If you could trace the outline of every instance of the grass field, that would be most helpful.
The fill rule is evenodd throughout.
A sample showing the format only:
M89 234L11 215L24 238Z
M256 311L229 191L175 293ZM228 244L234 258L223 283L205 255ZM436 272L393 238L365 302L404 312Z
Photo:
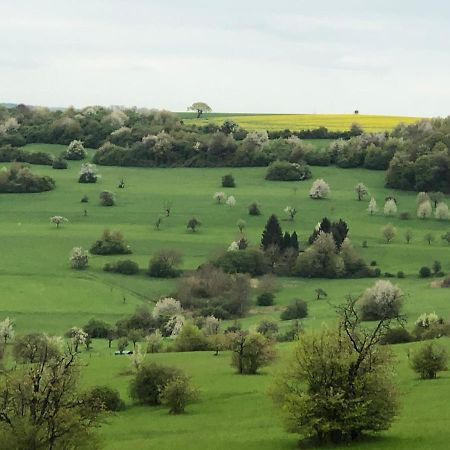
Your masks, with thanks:
M222 124L226 120L233 120L246 130L256 130L263 129L268 131L289 129L293 131L318 128L322 126L334 131L344 131L349 129L353 123L357 123L366 131L370 132L391 130L400 123L413 123L421 119L416 117L402 116L389 116L356 114L238 114L234 115L230 113L226 114L214 113L206 114L197 120L194 113L179 113L186 124L195 124L204 125L208 123Z
M230 244L237 236L236 220L243 218L247 223L246 232L251 244L257 245L265 222L272 212L285 219L283 210L286 205L296 206L299 212L294 223L283 219L282 227L296 231L304 242L318 221L325 215L334 219L343 218L349 223L351 240L367 261L376 260L383 272L405 271L406 279L394 281L405 291L405 310L411 326L420 313L433 311L445 317L450 317L449 290L430 288L430 280L419 279L418 268L440 259L445 272L450 272L449 249L439 237L450 228L449 224L432 219L423 221L415 218L415 194L384 189L384 172L330 167L312 167L313 178L322 177L331 185L331 195L328 200L314 201L307 198L311 182L269 182L264 180L265 168L163 169L98 167L102 177L96 185L77 184L80 162L71 161L68 170L56 170L42 166L33 166L34 171L55 177L57 187L54 191L40 194L1 194L0 320L8 315L16 321L18 333L37 330L61 334L74 325L83 326L92 316L112 322L132 312L137 305L153 301L174 291L176 281L151 279L143 273L151 256L159 248L176 247L184 253L184 268L193 268ZM166 409L134 407L128 398L127 387L130 376L125 374L131 366L127 356L114 357L104 341L95 341L91 352L82 354L86 365L82 375L86 385L107 384L117 388L127 403L126 411L109 418L99 431L106 449L190 449L194 450L251 449L277 450L297 448L297 438L284 432L276 410L266 394L273 375L284 364L293 344L279 345L280 357L276 364L256 376L239 376L234 374L228 353L214 358L210 352L148 355L149 359L176 365L186 370L201 391L200 401L189 408L189 414L177 417L168 416ZM381 437L350 446L354 449L448 449L450 377L446 374L434 381L419 381L408 367L406 350L410 346L396 346L398 380L402 396L402 411L393 427ZM266 318L278 320L281 308L296 297L308 300L309 316L302 323L307 330L335 321L334 307L349 293L360 294L374 280L312 280L287 278L281 280L282 286L273 308L253 307L249 316L240 321L247 328ZM132 277L104 273L102 266L118 257L91 257L89 270L81 273L68 269L68 253L75 246L89 247L105 228L121 230L134 250L130 258L141 264L142 273ZM401 211L411 212L412 220L387 219L380 213L371 218L366 212L367 201L357 202L353 187L359 181L365 182L381 209L385 196L395 194ZM212 197L220 188L220 177L229 171L235 176L237 188L225 190L236 197L237 205L233 208L215 204ZM152 225L167 199L173 203L173 213L157 232ZM390 220L398 228L398 235L391 245L383 243L379 229ZM104 188L117 193L117 206L108 208L99 206L98 195ZM202 226L197 233L187 233L186 222L194 214L202 220ZM248 216L246 206L252 201L261 202L263 215L259 217ZM59 229L49 223L49 217L58 214L70 220ZM58 153L64 147L35 144L27 148ZM328 301L315 301L314 290L321 286L329 295ZM431 230L437 239L431 246L424 242L424 235ZM403 234L409 228L415 236L409 246L404 242ZM126 187L122 190L115 188L123 177ZM89 195L89 204L79 203L84 194ZM361 248L362 241L367 241L369 247ZM450 351L450 340L443 340Z

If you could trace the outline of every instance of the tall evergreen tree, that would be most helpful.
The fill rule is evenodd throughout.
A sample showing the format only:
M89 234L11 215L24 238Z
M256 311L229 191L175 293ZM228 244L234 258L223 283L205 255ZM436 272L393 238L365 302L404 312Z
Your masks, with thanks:
M283 236L283 239L281 245L281 250L283 251L291 247L291 235L286 231Z
M265 251L269 246L274 245L281 249L282 246L283 236L280 224L276 215L272 214L269 218L267 222L264 230L262 234L261 244Z
M329 233L331 232L331 224L330 220L326 217L324 217L320 223L319 227L315 228L313 232L309 238L308 241L310 245L315 241L320 233L320 232Z
M291 244L290 244L292 248L298 252L299 250L299 246L297 233L294 231L291 236Z
M340 218L338 222L334 222L331 227L331 232L332 234L338 250L340 249L343 242L347 236L349 230L348 226L345 221L341 220Z

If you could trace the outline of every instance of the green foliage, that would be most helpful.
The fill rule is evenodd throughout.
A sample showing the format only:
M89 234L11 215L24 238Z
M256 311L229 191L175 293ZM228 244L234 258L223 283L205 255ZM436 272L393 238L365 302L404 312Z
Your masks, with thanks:
M181 376L182 376L182 372L178 369L171 367L151 363L142 366L131 381L129 387L130 395L132 399L141 404L152 406L162 404L162 393L168 382Z
M181 272L178 267L182 262L182 256L180 252L176 250L172 249L161 249L154 255L150 261L149 265L148 274L153 277L160 278L173 278L179 276Z
M260 207L258 203L256 202L251 202L253 203L249 204L248 209L249 215L256 216L262 215L261 214Z
M300 319L306 317L308 313L308 308L307 304L304 300L300 299L296 299L294 302L287 306L287 308L282 312L280 316L281 320L287 320Z
M231 188L236 186L235 181L235 180L232 174L227 174L222 177L222 187L227 187Z
M418 350L414 352L411 358L411 366L414 371L419 374L422 379L434 379L437 377L437 373L443 371L447 370L448 355L445 349L433 343L426 344Z
M105 411L111 411L115 412L123 410L125 407L125 402L121 399L118 391L107 386L95 386L88 391L84 395L84 402L89 406L94 408L100 406L101 409Z
M139 273L139 267L137 263L131 260L122 260L112 263L107 263L104 267L105 272L111 272L118 273L126 275L134 275Z
M306 164L292 163L285 161L274 161L268 168L265 179L273 181L299 181L311 178L311 172L309 168Z
M13 163L8 169L4 168L0 170L0 193L35 193L53 190L55 187L55 182L50 176L40 176L31 172L29 168L19 163Z
M395 328L392 328L387 331L380 342L382 344L394 344L407 343L413 341L413 336L409 333L407 329L403 327L399 327Z
M280 224L276 215L272 214L269 218L266 224L262 234L261 243L264 250L266 250L271 246L275 246L279 248L282 246L283 236Z
M189 351L203 351L208 349L209 345L207 338L205 335L197 326L190 322L186 322L180 332L175 339L174 343L176 351L184 352Z
M161 399L163 404L169 407L169 412L172 414L180 414L185 412L186 405L198 399L198 390L193 386L188 378L184 376L179 376L168 381L166 385L164 386Z
M117 231L104 230L104 231L100 239L98 240L91 246L90 251L92 254L99 255L126 254L130 254L131 250L128 244L125 240L121 232Z
M275 297L273 293L269 292L264 292L260 294L259 294L257 298L257 305L260 306L271 306L275 303L274 302Z
M115 196L113 192L107 191L102 191L99 196L101 206L114 206L115 204Z
M94 318L89 320L87 324L83 326L83 330L88 333L91 338L107 338L112 326L103 320L95 319Z
M260 368L269 364L275 359L276 355L274 344L272 340L257 332L246 333L246 332L239 331L234 333L230 333L230 344L232 351L232 364L237 370L239 374L256 374L259 369Z
M422 278L427 278L431 276L431 269L427 266L422 266L419 271L419 276Z
M244 249L246 250L228 251L219 256L215 263L219 267L223 269L227 273L247 273L253 276L260 276L268 272L268 266L266 258L262 251L255 249Z

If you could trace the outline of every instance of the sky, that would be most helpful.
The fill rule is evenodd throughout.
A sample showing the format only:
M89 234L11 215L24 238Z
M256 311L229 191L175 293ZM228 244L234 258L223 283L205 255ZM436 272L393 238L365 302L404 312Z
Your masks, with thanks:
M206 101L216 112L301 113L351 113L357 108L360 113L423 116L446 116L450 114L450 3L446 0L307 0L207 0L0 0L0 101L50 106L123 105L184 111L193 101Z

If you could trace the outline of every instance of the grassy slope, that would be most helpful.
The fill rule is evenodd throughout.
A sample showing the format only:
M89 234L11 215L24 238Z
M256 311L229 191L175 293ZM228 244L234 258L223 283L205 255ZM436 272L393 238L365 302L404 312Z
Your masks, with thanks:
M333 190L329 201L312 201L306 196L311 182L297 183L269 182L264 181L265 168L243 168L231 170L237 180L237 188L226 190L237 198L236 208L215 205L211 195L220 188L220 177L231 169L151 169L100 167L102 178L98 185L81 185L76 182L80 162L70 162L69 170L56 171L50 168L33 166L33 170L53 176L58 184L54 192L28 195L1 195L0 231L2 238L0 266L0 318L8 315L16 319L18 332L35 329L61 334L72 325L82 325L93 316L113 321L132 311L137 305L173 291L174 281L148 279L144 274L134 277L106 274L100 268L115 257L92 257L89 271L79 273L68 269L67 254L74 245L88 247L106 227L122 230L133 248L133 257L144 269L152 253L159 247L179 247L185 255L184 267L191 268L204 261L206 256L226 247L237 235L236 221L240 218L247 220L247 233L251 243L256 244L268 215L273 212L283 218L283 209L289 203L300 210L295 222L282 221L283 228L296 230L304 241L318 220L325 215L335 218L343 217L349 222L353 243L358 246L366 239L369 247L360 251L368 261L376 259L383 271L404 271L408 278L397 281L406 293L405 308L411 323L425 310L449 317L448 291L429 288L429 281L419 279L416 274L419 267L436 259L442 260L444 271L449 272L448 248L438 238L448 228L448 224L434 221L388 219L400 230L397 239L389 246L380 241L380 227L389 221L381 215L369 217L365 211L368 202L358 202L353 192L355 183L363 180L380 204L391 191L383 188L383 173L361 169L312 168L314 177L324 177ZM202 391L202 401L190 408L191 414L181 417L169 417L163 409L133 407L108 421L101 431L107 449L123 448L144 449L148 448L227 449L232 448L285 449L294 448L296 439L284 433L266 393L275 366L259 377L240 377L233 374L227 354L215 359L207 352L194 354L164 354L150 357L186 368ZM432 448L447 449L444 438L449 411L445 401L450 385L448 377L432 382L418 382L407 366L405 347L400 345L398 370L401 389L404 394L402 415L385 440L358 445L352 448L424 448L425 442ZM250 326L265 318L278 319L280 308L297 296L309 301L309 316L303 323L307 329L335 319L334 308L349 292L358 293L371 284L372 280L307 280L285 279L274 308L254 308L250 316L242 320L243 325ZM84 376L87 384L112 384L127 398L127 377L119 374L130 365L125 357L112 357L104 342L95 342ZM164 223L161 231L155 231L152 225L165 200L173 200L173 216ZM102 189L115 190L118 196L118 206L111 208L99 207L97 197ZM415 212L415 194L396 192L400 211ZM194 214L202 219L203 227L195 235L185 231L186 221ZM262 203L263 217L249 217L245 206L254 199ZM61 213L71 221L58 230L49 223L49 216ZM314 289L319 286L329 293L329 301L314 301ZM414 242L407 246L400 235L408 228L414 231ZM431 247L422 238L427 231L433 231L438 239ZM89 194L88 216L84 217L80 197ZM34 145L34 149L61 151L61 146ZM125 178L126 190L115 189L121 178Z
M196 119L194 113L179 113L186 124L199 124L203 125L209 123L222 124L224 120L233 120L242 127L249 130L257 129L274 130L281 130L285 129L296 130L315 128L323 126L335 131L340 130L348 130L353 123L357 123L367 131L381 131L390 130L400 123L412 123L420 119L416 117L402 116L358 115L350 114L235 114L228 114L213 113L206 115L199 119Z

